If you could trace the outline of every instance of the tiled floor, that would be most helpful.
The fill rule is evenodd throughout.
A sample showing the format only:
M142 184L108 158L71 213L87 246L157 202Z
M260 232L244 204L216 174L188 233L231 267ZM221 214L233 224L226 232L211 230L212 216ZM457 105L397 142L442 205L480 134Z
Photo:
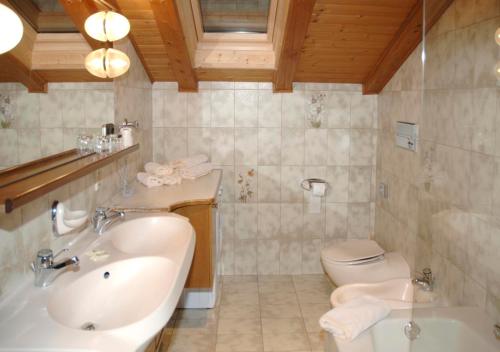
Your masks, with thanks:
M301 275L297 276L227 276L223 279L221 296L216 308L208 310L177 310L169 324L168 333L165 337L162 352L207 352L274 351L318 352L324 350L324 334L318 324L319 317L330 308L329 297L333 288L325 275Z

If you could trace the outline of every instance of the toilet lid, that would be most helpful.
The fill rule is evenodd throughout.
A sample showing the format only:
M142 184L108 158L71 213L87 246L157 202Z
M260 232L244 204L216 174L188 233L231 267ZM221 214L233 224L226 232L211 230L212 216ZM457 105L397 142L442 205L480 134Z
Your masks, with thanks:
M361 261L365 262L383 255L384 251L374 240L348 240L341 243L333 245L322 250L322 253L324 258L331 261L342 262L346 264Z

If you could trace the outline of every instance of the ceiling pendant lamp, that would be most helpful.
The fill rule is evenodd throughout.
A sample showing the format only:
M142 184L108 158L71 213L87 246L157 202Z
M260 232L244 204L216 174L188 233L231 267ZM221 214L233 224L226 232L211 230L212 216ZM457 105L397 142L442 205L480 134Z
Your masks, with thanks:
M23 25L18 15L12 10L8 7L0 3L0 54L4 53L12 49L21 41L23 34Z
M86 19L84 26L86 33L91 37L99 41L105 42L108 41L116 41L125 37L130 32L130 23L126 17L118 13L111 11L102 11L93 14Z
M85 66L88 71L95 76L102 78L115 78L127 72L130 66L130 61L128 56L120 50L103 48L91 52L86 57L85 62Z

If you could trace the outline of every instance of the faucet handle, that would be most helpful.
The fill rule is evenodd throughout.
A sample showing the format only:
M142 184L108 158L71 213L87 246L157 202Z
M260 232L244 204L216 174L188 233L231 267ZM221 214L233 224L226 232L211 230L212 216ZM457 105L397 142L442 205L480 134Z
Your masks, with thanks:
M31 264L31 269L34 271L44 268L50 268L53 264L54 257L53 252L51 249L42 249L37 252L37 254L35 259Z
M431 283L433 280L433 275L431 269L427 267L428 268L424 268L422 272L423 277L427 282Z

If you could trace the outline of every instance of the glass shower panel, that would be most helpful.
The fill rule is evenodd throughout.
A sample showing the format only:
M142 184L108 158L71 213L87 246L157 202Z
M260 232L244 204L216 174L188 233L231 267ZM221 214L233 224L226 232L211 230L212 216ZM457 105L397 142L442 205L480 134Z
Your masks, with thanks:
M481 344L481 335L492 337L493 323L500 322L500 169L500 97L497 80L500 47L496 42L495 32L500 26L500 6L497 1L453 1L436 21L436 14L446 1L436 0L423 0L423 23L430 30L424 31L421 47L412 54L422 58L406 66L417 83L412 91L420 98L420 112L418 117L419 135L414 177L409 186L415 197L414 213L407 217L414 231L415 243L408 243L408 253L413 253L413 273L420 281L415 286L412 320L415 324L405 330L411 341L410 352L489 350ZM462 316L465 320L476 314L487 318L488 323L472 334L466 323L459 323ZM475 311L467 310L470 306L478 307ZM422 272L429 267L432 274ZM451 314L456 314L454 319L446 318Z

